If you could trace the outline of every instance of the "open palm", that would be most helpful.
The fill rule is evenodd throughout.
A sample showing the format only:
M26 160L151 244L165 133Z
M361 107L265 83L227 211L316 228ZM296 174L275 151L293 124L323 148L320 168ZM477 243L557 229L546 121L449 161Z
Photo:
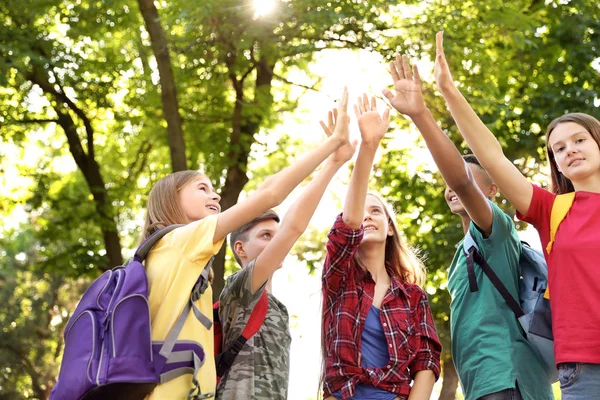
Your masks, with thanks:
M320 123L325 133L328 137L332 136L336 130L339 131L349 132L349 122L350 118L346 112L338 113L338 109L329 110L327 125L322 120ZM346 140L343 145L338 148L331 156L332 161L344 163L352 158L357 146L357 142Z
M443 32L438 32L436 35L436 60L434 70L434 74L436 82L441 93L443 94L447 92L452 89L455 85L444 53L443 44Z
M390 63L390 70L394 83L394 91L384 90L383 93L389 100L391 105L398 111L410 117L419 114L425 110L425 106L422 93L419 73L416 64L414 67L414 76L407 55L402 56L396 55L396 60Z
M389 109L385 109L381 116L377 110L376 99L372 96L370 103L367 95L363 93L363 96L358 98L357 102L354 107L360 130L363 143L378 144L384 136L389 126Z

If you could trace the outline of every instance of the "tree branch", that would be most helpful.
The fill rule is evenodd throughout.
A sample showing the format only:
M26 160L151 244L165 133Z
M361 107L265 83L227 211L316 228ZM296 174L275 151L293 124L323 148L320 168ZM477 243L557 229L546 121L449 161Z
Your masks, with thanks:
M20 120L10 120L5 124L8 125L18 125L35 124L56 123L60 122L59 121L58 119L24 119Z
M315 87L318 83L321 80L319 80L314 84L312 86L308 86L301 84L289 81L289 80L279 75L275 74L273 74L274 78L275 78L287 84L295 86L306 89L307 91L310 90L317 92L321 92L319 90L315 89Z

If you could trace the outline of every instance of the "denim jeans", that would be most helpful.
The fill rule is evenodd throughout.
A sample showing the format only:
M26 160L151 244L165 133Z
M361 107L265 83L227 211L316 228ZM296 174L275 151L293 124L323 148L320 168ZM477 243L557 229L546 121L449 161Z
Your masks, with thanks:
M576 363L562 363L558 365L559 371L559 378L561 391L563 400L596 400L600 398L600 364Z
M517 386L514 388L508 389L486 395L479 398L478 400L522 400L522 396Z

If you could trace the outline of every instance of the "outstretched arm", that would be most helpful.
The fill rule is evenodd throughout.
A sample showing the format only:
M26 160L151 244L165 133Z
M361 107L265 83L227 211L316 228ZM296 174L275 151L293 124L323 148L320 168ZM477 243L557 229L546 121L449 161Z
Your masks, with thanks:
M317 207L329 183L335 174L354 154L356 147L356 142L352 143L347 142L329 157L322 168L316 176L308 185L301 195L288 210L277 233L256 260L252 277L252 289L255 293L280 266L295 243L305 230ZM349 117L345 108L347 104L341 104L340 109L329 113L327 126L321 122L323 128L328 137L338 134L347 137L349 133Z
M300 157L285 169L267 179L252 195L222 213L218 217L217 226L213 238L215 243L221 240L228 234L251 220L262 213L280 204L288 196L291 191L309 175L331 154L341 146L348 141L347 132L337 131L316 148ZM340 107L347 108L348 100L347 88L344 89Z
M484 195L479 188L469 168L452 142L440 128L425 105L423 98L419 73L417 65L413 65L414 75L408 57L396 55L396 60L390 64L390 71L394 82L395 92L384 90L383 92L395 109L411 118L419 130L443 178L451 190L455 193L471 219L486 235L491 233L493 217L492 210ZM436 63L436 73L439 68Z
M453 117L456 122L463 137L479 161L509 201L522 214L526 216L530 206L533 193L533 189L530 183L504 154L499 143L493 134L479 118L453 82L443 49L443 32L438 32L436 39L436 79L439 88L447 103Z
M366 93L358 101L357 105L354 106L356 117L357 115L362 140L356 162L351 177L344 206L343 219L344 223L353 229L359 229L362 223L370 173L378 146L389 126L389 109L386 109L381 116L377 111L376 101L373 96L370 103Z

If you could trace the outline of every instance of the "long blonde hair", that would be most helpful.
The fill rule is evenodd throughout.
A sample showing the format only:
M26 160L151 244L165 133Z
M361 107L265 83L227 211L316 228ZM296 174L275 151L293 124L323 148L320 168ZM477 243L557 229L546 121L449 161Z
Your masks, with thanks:
M140 244L147 238L155 232L167 226L177 224L187 224L190 222L185 213L181 205L179 194L180 190L190 183L199 178L204 177L204 174L194 170L187 170L173 173L159 180L152 189L149 195L147 203L147 211L141 237ZM214 277L214 273L211 267L208 280L212 283Z
M377 193L370 192L367 194L376 198L381 203L394 235L386 237L385 254L385 265L388 272L392 274L402 281L412 284L423 286L426 279L426 272L423 264L416 251L408 245L397 226L395 214L389 204Z
M172 173L159 180L152 189L149 195L147 203L147 211L141 237L142 241L158 230L170 225L177 224L186 224L190 222L186 216L179 199L179 193L182 188L196 179L203 177L204 175L197 171L189 170Z

